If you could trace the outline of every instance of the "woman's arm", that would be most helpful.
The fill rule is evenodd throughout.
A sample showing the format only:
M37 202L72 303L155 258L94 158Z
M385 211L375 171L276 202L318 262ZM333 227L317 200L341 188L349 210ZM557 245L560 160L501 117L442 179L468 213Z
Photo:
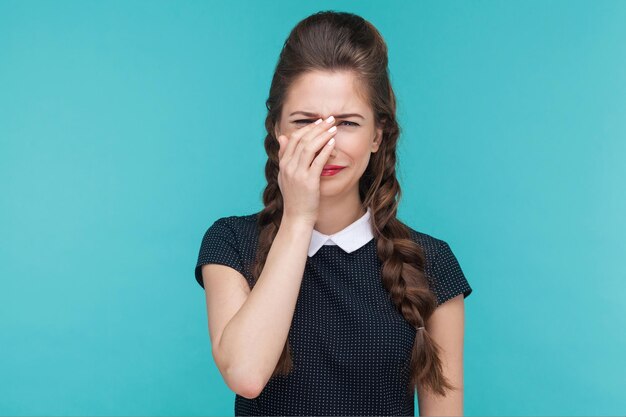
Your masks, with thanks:
M234 386L253 387L245 389L249 398L258 396L270 378L282 353L290 329L307 259L307 252L312 234L313 224L284 217L270 249L263 270L255 285L243 304L225 327L216 344L216 354L226 379L233 382Z
M464 334L464 296L461 294L439 305L426 323L426 329L431 337L440 347L440 358L442 362L444 375L458 390L448 391L446 396L439 396L425 390L418 390L419 416L463 416L463 356Z

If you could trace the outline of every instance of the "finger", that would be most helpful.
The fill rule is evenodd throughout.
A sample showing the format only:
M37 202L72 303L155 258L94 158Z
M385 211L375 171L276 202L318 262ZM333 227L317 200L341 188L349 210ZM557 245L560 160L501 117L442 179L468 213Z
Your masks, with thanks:
M315 122L309 124L297 130L291 134L291 138L288 139L287 145L284 152L284 157L287 158L287 161L292 160L294 152L301 138L308 132L315 129L317 126L322 124L323 119L319 119Z
M319 119L315 122L316 126L309 130L302 129L298 133L302 133L302 137L300 137L296 146L290 159L297 167L300 163L300 159L302 158L302 151L310 147L309 142L314 141L317 139L322 139L323 143L315 144L314 147L316 152L328 139L329 137L321 138L328 129L334 127L337 120L331 115L322 123L318 123ZM311 153L310 151L306 161L306 168L309 169L312 159Z
M282 135L278 135L277 140L279 144L278 157L279 161L280 161L284 152L286 138Z
M337 121L332 115L323 122L317 125L314 129L304 132L303 137L299 140L302 142L306 142L315 140L321 134L327 130L333 127Z
M317 156L313 161L310 168L309 173L318 177L320 177L323 169L335 145L335 138L333 137L324 145L322 149Z
M331 115L322 123L318 123L320 119L315 122L316 126L312 129L305 131L303 129L303 135L298 141L298 143L292 154L291 159L297 166L300 164L301 154L304 149L308 146L307 143L318 138L328 129L335 125L336 119ZM309 158L307 162L306 168L310 167L311 159L313 158ZM315 146L316 150L324 144L319 143L319 146ZM327 138L323 141L326 142Z
M303 164L308 170L315 156L331 137L335 136L337 131L337 126L333 126L328 129L321 132L318 136L308 140L303 139L299 148L297 164ZM295 160L296 156L294 155L293 159Z
M287 153L288 148L292 142L294 143L290 146L295 146L296 142L292 140L290 140L287 136L283 135L280 135L279 138L280 147L278 156L279 158L279 162L281 162L284 158L286 162L289 160L289 156Z

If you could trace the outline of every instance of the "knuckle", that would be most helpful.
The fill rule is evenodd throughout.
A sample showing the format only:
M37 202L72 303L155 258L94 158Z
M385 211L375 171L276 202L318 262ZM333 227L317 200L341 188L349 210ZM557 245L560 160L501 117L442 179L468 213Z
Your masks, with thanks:
M309 153L310 153L316 150L316 147L314 143L310 142L305 145L303 150Z

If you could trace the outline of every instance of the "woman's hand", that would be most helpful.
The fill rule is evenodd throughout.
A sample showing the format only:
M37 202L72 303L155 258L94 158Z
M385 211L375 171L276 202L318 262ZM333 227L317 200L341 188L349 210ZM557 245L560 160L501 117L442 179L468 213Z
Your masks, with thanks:
M279 135L278 140L280 145L279 154L279 165L278 182L283 198L283 215L291 220L301 220L314 225L318 216L320 193L320 179L322 171L334 146L334 137L337 129L334 117L330 116L325 122L320 119L314 123L309 124L291 133L289 139L284 135Z

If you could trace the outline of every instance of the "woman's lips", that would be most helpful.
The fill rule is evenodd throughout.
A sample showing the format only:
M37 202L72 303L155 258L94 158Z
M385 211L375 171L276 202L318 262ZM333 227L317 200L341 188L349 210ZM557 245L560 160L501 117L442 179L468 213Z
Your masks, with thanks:
M325 165L323 168L323 170L340 169L345 168L345 166L331 165Z
M325 166L325 167L322 171L321 175L324 176L331 176L336 174L340 172L345 167L333 168L327 169L328 166Z

